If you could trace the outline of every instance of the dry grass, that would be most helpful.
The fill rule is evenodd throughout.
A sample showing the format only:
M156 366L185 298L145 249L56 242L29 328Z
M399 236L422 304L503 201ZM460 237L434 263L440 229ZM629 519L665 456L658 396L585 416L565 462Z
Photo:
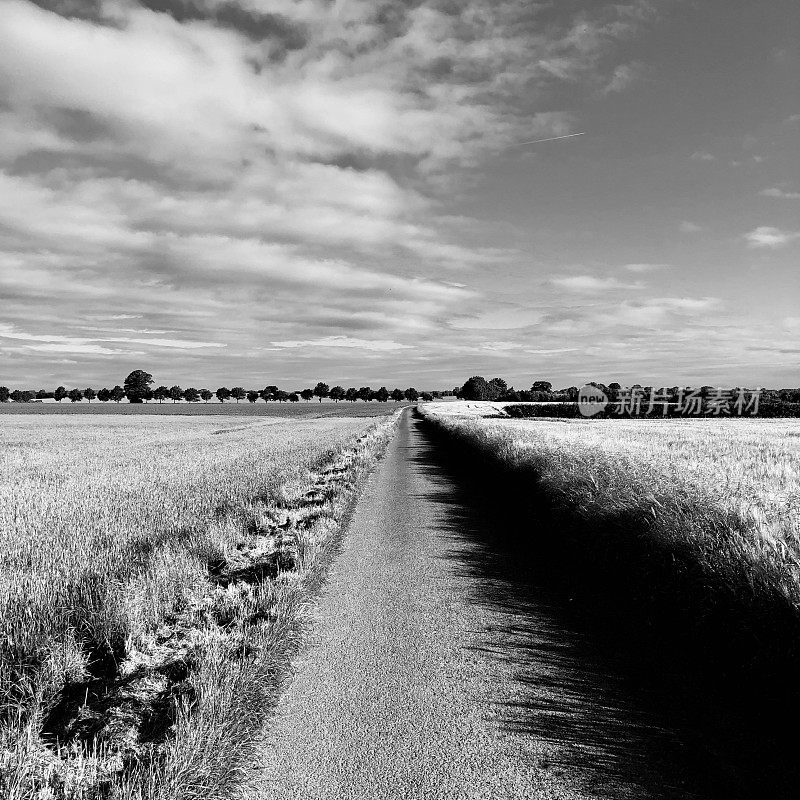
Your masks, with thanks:
M383 449L393 422L333 417L314 420L65 416L49 417L45 425L35 416L8 417L0 430L3 457L0 491L0 793L6 798L222 798L237 778L249 744L286 673L309 594L316 585L363 476Z

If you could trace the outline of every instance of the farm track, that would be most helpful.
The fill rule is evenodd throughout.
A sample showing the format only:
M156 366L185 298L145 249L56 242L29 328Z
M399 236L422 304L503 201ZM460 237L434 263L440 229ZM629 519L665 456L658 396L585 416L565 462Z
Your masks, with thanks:
M111 651L94 653L86 680L67 684L61 696L42 721L42 739L52 747L52 756L72 760L84 745L90 749L99 743L103 753L118 753L104 765L106 776L85 796L105 797L126 772L159 757L161 745L168 741L179 708L189 708L197 699L189 677L204 658L209 636L226 642L232 660L260 659L248 631L262 625L287 628L288 636L275 638L278 648L287 651L265 655L274 661L275 673L268 676L275 686L264 686L265 697L274 696L285 674L284 664L290 657L303 624L302 611L306 596L315 592L368 471L382 452L395 424L389 417L309 473L306 485L292 487L281 502L253 497L247 529L239 546L223 560L208 563L208 582L205 594L176 609L156 631L120 664ZM278 619L283 610L266 609L251 601L254 593L275 582L291 587L286 590L296 598L297 612L294 618ZM216 524L241 525L240 514L224 505L217 508Z
M734 797L730 791L715 793L709 786L726 767L685 735L683 713L634 669L624 649L595 637L564 597L549 589L540 566L509 544L507 525L518 524L480 495L480 485L464 486L459 471L432 442L419 421L407 412L381 466L367 484L317 614L312 641L297 665L297 676L281 699L243 797L373 800L384 798L689 798Z

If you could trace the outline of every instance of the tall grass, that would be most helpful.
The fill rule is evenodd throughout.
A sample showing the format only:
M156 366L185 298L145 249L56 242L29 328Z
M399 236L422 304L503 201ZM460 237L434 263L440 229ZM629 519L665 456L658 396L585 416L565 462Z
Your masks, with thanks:
M0 430L0 792L7 798L185 798L222 796L237 777L249 741L285 673L308 593L315 583L361 479L385 442L391 420L366 428L372 420L339 418L309 420L59 416L6 418Z
M759 716L764 729L748 746L754 752L769 734L800 712L800 689L796 680L800 664L800 423L793 420L679 420L651 421L595 420L531 421L466 418L457 409L430 404L423 410L435 430L488 480L496 478L496 501L517 509L522 535L532 538L531 552L552 560L553 573L561 576L571 595L583 595L595 612L628 627L628 634L646 639L668 658L681 653L704 677L709 692L724 696L725 716L734 728L734 719Z

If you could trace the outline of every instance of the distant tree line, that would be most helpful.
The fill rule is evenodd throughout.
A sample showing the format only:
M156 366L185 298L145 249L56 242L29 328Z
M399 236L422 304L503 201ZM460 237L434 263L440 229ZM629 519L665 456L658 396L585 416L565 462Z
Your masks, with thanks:
M202 388L161 385L153 388L154 381L152 375L142 370L135 370L128 375L122 386L116 385L110 389L77 388L69 389L61 385L53 391L10 390L0 385L0 402L31 402L35 400L53 399L60 403L66 399L74 403L82 400L119 403L126 398L131 404L154 401L161 403L165 401L208 402L214 398L223 403L233 400L237 403L244 400L254 403L258 401L296 403L302 400L308 402L315 398L320 402L327 397L335 402L378 401L376 402L431 400L443 393L418 392L413 386L404 390L397 388L390 391L385 387L374 389L368 386L345 388L337 385L332 387L323 382L318 382L314 388L286 391L275 385L269 385L259 390L240 387L220 387L213 391L207 388Z
M472 376L461 386L454 389L453 394L460 399L469 400L484 400L504 402L555 402L578 403L579 388L575 386L555 390L549 381L534 381L529 389L519 390L509 387L502 378L494 378L488 381L481 376ZM761 389L760 394L760 403L761 415L768 416L782 413L794 416L800 401L800 388L785 388L781 389ZM603 392L611 403L618 403L623 390L640 390L645 397L649 397L655 387L635 384L626 388L615 382L607 384L592 381L587 385L595 386ZM678 403L681 395L688 387L656 387L659 394L659 402ZM699 398L706 399L713 397L717 387L706 385L697 389ZM731 387L733 392L739 392L739 387Z

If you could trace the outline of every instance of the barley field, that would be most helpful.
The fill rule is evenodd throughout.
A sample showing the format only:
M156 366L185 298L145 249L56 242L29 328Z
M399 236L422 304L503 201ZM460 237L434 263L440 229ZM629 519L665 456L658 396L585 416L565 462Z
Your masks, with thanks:
M481 418L478 403L460 410L457 404L427 404L422 410L430 422L479 454L484 461L507 472L529 475L531 482L565 520L581 529L581 546L591 553L596 549L624 551L633 540L649 542L653 550L690 563L705 583L756 607L766 597L779 597L795 617L800 616L800 421L792 419L578 420L524 420Z
M296 588L313 567L321 543L337 528L358 480L386 436L392 418L287 418L79 415L7 416L0 426L0 794L6 798L209 797L235 777L237 758L229 751L257 727L266 690L285 657L266 652L288 648L302 595Z

